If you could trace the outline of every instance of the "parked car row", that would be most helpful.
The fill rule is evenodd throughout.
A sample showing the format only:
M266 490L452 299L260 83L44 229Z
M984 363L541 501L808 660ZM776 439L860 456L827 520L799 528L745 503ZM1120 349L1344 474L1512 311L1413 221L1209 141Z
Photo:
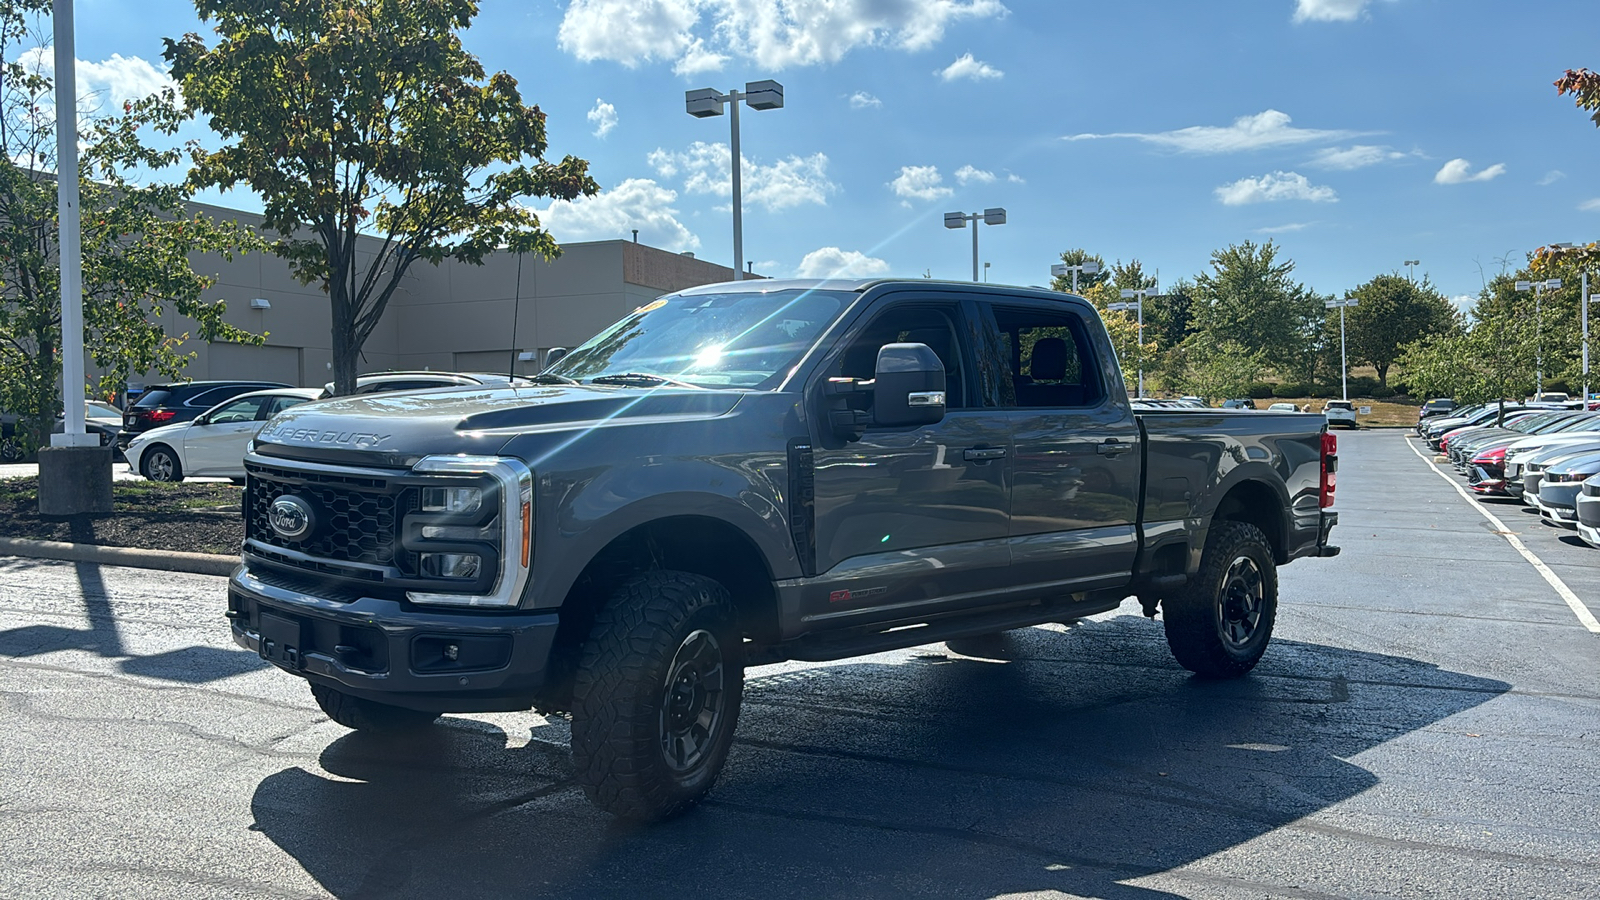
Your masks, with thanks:
M272 417L293 406L334 396L332 383L320 389L256 382L195 382L151 387L130 410L121 440L130 468L152 481L178 482L189 476L223 477L244 480L243 458L249 443ZM477 385L504 386L536 383L531 379L496 373L416 372L389 372L358 377L355 394L394 393ZM201 398L212 399L225 398L207 408L196 408Z
M1547 524L1576 530L1585 543L1600 549L1600 412L1568 408L1565 403L1525 404L1501 409L1499 402L1452 410L1452 415L1423 418L1417 432L1465 477L1471 490L1479 496L1517 498L1537 511Z

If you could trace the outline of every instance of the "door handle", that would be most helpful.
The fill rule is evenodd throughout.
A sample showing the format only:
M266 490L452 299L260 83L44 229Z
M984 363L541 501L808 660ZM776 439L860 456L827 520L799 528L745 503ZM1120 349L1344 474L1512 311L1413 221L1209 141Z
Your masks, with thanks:
M1113 457L1125 452L1133 449L1134 445L1130 442L1126 442L1113 439L1108 439L1098 445L1098 452L1102 455Z
M1006 448L973 448L965 450L963 456L966 461L985 462L1003 458L1006 456Z

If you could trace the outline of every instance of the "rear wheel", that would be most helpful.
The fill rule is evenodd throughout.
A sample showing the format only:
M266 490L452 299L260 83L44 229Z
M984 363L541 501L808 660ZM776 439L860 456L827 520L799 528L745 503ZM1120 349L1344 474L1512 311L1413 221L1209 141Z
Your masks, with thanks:
M409 709L355 697L324 685L312 684L311 691L318 705L331 720L352 730L389 733L415 730L429 726L437 720L439 714Z
M163 482L181 482L184 478L181 464L175 452L165 445L157 444L146 451L141 461L141 474L149 480Z
M715 580L687 573L661 570L635 578L618 588L598 615L581 655L573 690L572 752L577 779L594 805L625 819L657 822L688 810L710 791L726 758L738 719L743 681L743 662L736 616L726 590Z
M1198 573L1181 592L1162 601L1166 637L1172 653L1181 665L1203 677L1222 678L1240 676L1253 669L1267 648L1275 619L1278 585L1273 554L1264 535L1255 525L1223 520L1212 524Z

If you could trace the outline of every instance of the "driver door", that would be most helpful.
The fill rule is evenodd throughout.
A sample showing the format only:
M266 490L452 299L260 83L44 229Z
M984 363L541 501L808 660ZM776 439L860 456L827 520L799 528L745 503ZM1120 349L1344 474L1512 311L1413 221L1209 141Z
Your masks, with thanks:
M245 447L264 424L262 414L275 399L268 394L230 401L210 411L188 428L184 437L184 466L187 474L242 476Z
M826 432L813 448L816 576L804 591L797 629L843 627L922 614L929 608L958 607L984 592L1003 586L1009 560L1010 424L1004 411L984 407L977 399L970 318L961 302L903 301L878 309L826 365L814 388L820 390L828 377L873 378L878 349L889 342L925 343L938 355L946 370L947 411L942 421L931 425L896 428L869 427L855 441Z

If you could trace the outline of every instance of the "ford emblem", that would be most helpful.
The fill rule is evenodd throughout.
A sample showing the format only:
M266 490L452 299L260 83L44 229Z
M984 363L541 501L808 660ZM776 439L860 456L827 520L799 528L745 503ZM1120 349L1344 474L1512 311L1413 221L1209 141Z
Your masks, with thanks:
M305 536L312 530L313 520L312 509L307 502L293 495L283 495L274 500L270 507L268 515L268 523L272 530L280 537L287 540L296 540Z

